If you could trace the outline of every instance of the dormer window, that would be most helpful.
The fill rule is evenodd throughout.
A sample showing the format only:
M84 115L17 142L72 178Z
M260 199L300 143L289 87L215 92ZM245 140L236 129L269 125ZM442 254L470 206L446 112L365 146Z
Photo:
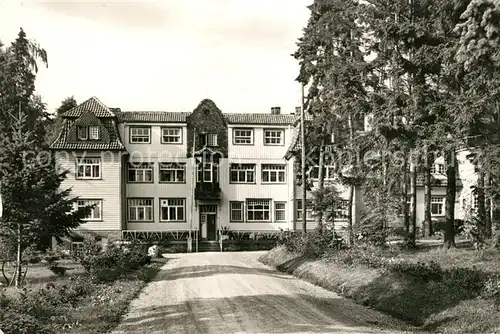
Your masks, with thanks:
M87 127L78 126L77 129L77 136L79 140L87 140L88 138L88 134Z
M87 127L83 126L78 126L77 129L77 136L79 140L98 140L99 138L99 127L97 126L91 126Z
M89 129L89 138L92 140L98 140L99 138L99 127L95 126L90 126Z

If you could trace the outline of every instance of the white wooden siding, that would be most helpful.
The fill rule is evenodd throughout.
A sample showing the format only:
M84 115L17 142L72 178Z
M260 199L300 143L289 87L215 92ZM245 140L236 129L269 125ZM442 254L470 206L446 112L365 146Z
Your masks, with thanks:
M102 199L102 221L86 222L79 227L79 229L100 231L109 230L121 230L122 225L121 214L121 181L122 173L120 159L120 153L107 152L102 154L100 152L92 153L88 151L84 157L101 157L101 179L95 180L86 180L76 179L76 158L83 156L76 152L58 152L56 158L59 166L65 170L69 170L67 177L62 184L62 189L72 188L71 196L77 196L82 199Z

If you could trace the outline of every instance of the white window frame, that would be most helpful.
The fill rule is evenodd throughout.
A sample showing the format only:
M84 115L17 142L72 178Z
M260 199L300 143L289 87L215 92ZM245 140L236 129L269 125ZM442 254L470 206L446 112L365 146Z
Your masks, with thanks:
M231 164L230 169L230 182L233 183L256 184L256 164ZM233 172L236 176L236 180L233 180ZM250 178L253 180L249 181ZM251 177L248 175L252 175Z
M186 222L186 198L160 198L160 222ZM175 220L170 217L171 213L170 208L175 208ZM166 212L167 212L168 217L164 217L164 208L167 208ZM182 212L182 219L178 219L179 212Z
M280 221L278 222L286 221L286 202L282 201L277 201L275 202L274 203L274 215L275 221ZM282 214L283 219L278 219L278 213Z
M206 140L207 146L212 147L217 147L218 145L218 141L217 134L209 133L208 135L207 133L207 138Z
M286 165L278 164L263 164L262 167L262 171L261 175L263 184L274 184L276 183L281 184L286 183ZM264 176L267 174L267 181ZM280 180L280 176L282 176L282 180ZM275 180L273 182L273 178L274 176Z
M103 210L102 199L85 199L79 198L77 201L77 208L79 208L97 204L92 210L90 216L90 217L85 218L81 220L88 221L102 221L103 219ZM98 213L98 215L95 214Z
M88 127L84 126L77 126L77 136L78 140L88 140L89 135L88 132Z
M324 180L331 181L331 180L335 180L335 166L331 165L325 165L324 168ZM311 168L309 172L309 177L313 180L318 180L319 178L319 166L318 165L311 167Z
M129 135L130 133L130 143L137 144L147 144L151 143L151 127L139 126L132 126L131 125Z
M244 202L242 201L231 201L230 204L230 222L243 222L244 220ZM240 219L234 219L233 216L233 212L235 212L238 211L240 216ZM235 205L239 205L239 208L235 206Z
M262 222L271 221L272 208L270 199L246 199L246 212L247 222ZM262 219L255 219L255 213L262 213ZM250 213L252 212L253 216L251 220ZM265 216L267 212L267 220Z
M285 133L284 129L264 129L264 145L267 146L283 146L284 144L284 139Z
M349 202L346 200L341 200L341 202L339 206L334 210L335 212L335 220L344 221L348 220L349 210Z
M307 200L306 203L306 221L312 221L314 220L314 216L312 207L313 205L312 200ZM295 214L297 222L298 221L302 221L302 211L303 213L302 204L302 200L297 198L296 203L296 210Z
M206 183L219 182L219 178L218 173L219 173L219 169L217 164L213 162L200 162L202 163L198 163L197 170L197 182L204 182ZM206 175L210 175L210 178L205 178ZM200 177L200 173L202 177L201 179ZM209 174L204 174L207 173L210 172Z
M186 163L166 162L159 164L159 182L162 183L186 183ZM168 181L162 180L162 172L166 172L165 171L171 172L169 174L174 178ZM182 178L179 177L180 173L182 176Z
M84 158L77 158L76 165L76 179L101 179L101 159L97 157L86 157ZM79 173L81 168L83 170L83 174ZM91 173L87 173L88 170Z
M129 222L150 222L154 221L154 198L128 198L127 202L128 206L127 216ZM131 214L133 209L134 213L134 218ZM142 210L142 219L140 219L141 212Z
M234 128L233 131L233 145L253 145L254 143L254 129L252 128Z
M431 216L444 216L445 214L445 203L446 201L444 196L431 196ZM434 212L435 205L441 205L437 208L441 207L437 211L439 212L437 213Z
M97 126L89 126L89 139L92 140L99 140L100 136L99 135L99 127Z
M444 164L438 163L432 165L430 170L431 174L444 174L446 173L446 169Z
M160 130L162 131L161 138L162 145L163 144L182 144L182 128L178 127L164 127ZM176 139L174 140L164 140L167 138Z
M149 163L130 163L128 167L127 182L130 183L154 183L154 168L153 164ZM135 180L131 180L130 177L131 173L135 173ZM150 177L150 180L147 180L146 177L149 173ZM140 176L142 177L137 177Z

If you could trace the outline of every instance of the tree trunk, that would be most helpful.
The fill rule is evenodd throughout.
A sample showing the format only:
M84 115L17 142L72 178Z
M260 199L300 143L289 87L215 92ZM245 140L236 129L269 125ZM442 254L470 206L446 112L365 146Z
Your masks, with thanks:
M492 201L491 204L491 208L492 214L491 212L492 217L493 235L493 247L500 249L500 219L499 208L496 202L497 201Z
M456 151L452 150L446 153L446 157L447 167L446 171L447 179L446 195L445 204L445 221L444 248L456 248L455 239L455 219L454 214L456 194L456 161L455 152Z
M353 222L353 216L352 212L353 208L353 202L355 186L352 182L349 187L348 209L348 227L347 231L348 233L347 244L351 247L354 243Z
M323 201L324 179L324 140L322 140L320 144L319 160L318 181L318 189L320 196L318 199L321 203ZM316 226L317 226L320 232L322 232L323 228L323 213L320 209L315 218L316 222Z
M402 189L403 221L403 225L405 229L405 236L407 240L409 237L410 232L410 228L409 209L407 204L408 202L408 180L409 182L408 173L408 161L405 156L403 167L403 180Z
M478 230L482 238L487 237L486 218L485 194L484 190L485 180L485 174L484 170L480 164L479 167L479 171L476 192L477 199L477 203L478 225L479 223Z
M425 223L424 236L428 237L433 235L433 230L431 212L431 197L432 193L431 176L431 167L434 162L432 155L428 153L426 159L424 173L424 219Z
M492 210L491 205L491 197L489 196L488 191L490 184L490 177L489 172L486 172L485 177L485 191L484 189L485 197L485 221L486 237L490 239L493 235L492 226L492 219L491 214Z
M416 165L411 155L410 156L410 178L411 176L410 185L411 189L410 190L411 194L410 203L410 227L409 240L408 240L410 244L414 245L416 241L416 215L417 211L416 207L417 201L417 190L416 186L417 180Z
M17 249L16 253L17 253L16 261L15 282L15 286L18 288L22 287L21 286L22 266L22 255L21 234L21 225L19 222L17 225Z

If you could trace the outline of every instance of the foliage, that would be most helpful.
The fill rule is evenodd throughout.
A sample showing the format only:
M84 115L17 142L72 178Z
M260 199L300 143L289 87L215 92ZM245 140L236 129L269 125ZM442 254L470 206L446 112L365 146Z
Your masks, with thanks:
M288 251L302 254L309 257L317 258L322 256L327 252L333 249L337 250L345 247L345 241L334 232L327 229L317 229L312 232L305 235L295 234L291 235L282 242Z
M86 256L82 259L81 263L92 279L98 281L112 281L129 272L137 269L151 262L151 258L147 254L147 247L140 244L131 244L125 249L121 247L113 245L109 245L104 251L90 256Z

